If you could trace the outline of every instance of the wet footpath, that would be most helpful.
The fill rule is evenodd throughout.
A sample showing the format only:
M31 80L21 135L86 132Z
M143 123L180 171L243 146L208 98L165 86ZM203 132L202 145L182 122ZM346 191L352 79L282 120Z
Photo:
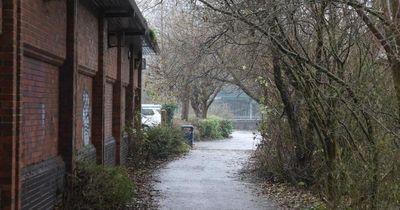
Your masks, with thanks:
M159 209L166 210L250 210L265 210L276 209L273 203L258 195L256 186L250 182L240 178L240 172L244 165L255 148L257 143L251 132L237 131L232 134L232 138L220 141L196 142L193 150L187 156L169 163L164 167L157 171L156 175L158 180L155 184L155 190L159 192L156 199L159 205Z

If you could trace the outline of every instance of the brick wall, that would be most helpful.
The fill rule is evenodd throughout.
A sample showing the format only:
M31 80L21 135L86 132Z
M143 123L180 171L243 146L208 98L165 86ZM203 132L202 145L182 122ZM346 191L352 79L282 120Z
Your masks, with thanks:
M105 159L104 164L107 165L115 165L116 163L116 142L113 137L106 139L105 148L105 155L104 153Z
M126 161L125 156L122 156L123 152L124 154L123 149L124 151L126 146L124 140L124 139L127 135L125 131L124 132L125 124L125 118L126 114L125 110L126 102L126 88L122 86L120 95L121 99L121 103L120 105L121 109L119 113L121 118L120 119L121 124L119 127L119 142L117 142L117 146L120 148L117 148L117 155L118 155L117 159L119 162L117 163L121 164L125 162Z
M0 34L2 33L3 27L3 0L0 0ZM0 192L0 205L1 203L1 190ZM1 205L0 207L1 209Z
M106 84L105 91L105 138L106 140L112 138L112 117L113 103L112 98L113 100L113 86L112 84L107 82Z
M134 74L134 68L133 64L135 59L136 59L136 55L133 53L132 52L131 59L129 62L129 83L127 87L126 88L126 104L125 111L126 115L125 118L126 124L133 127L134 125L134 119L133 121L134 115L134 109L135 105L134 100L134 79L135 81Z
M0 35L2 33L3 25L3 0L0 0Z
M91 144L88 145L80 149L78 153L77 157L79 161L83 161L92 163L96 163L97 158L96 155L96 148Z
M122 58L121 61L122 78L122 82L127 85L129 82L129 48L122 48L121 53Z
M35 46L37 48L55 55L59 57L65 58L66 54L66 1L23 0L22 3L22 38L25 43Z
M134 87L135 89L139 87L139 84L137 79L139 76L139 72L136 68L134 71L134 79L135 77L134 82Z
M79 4L78 9L78 29L79 27L78 34L78 61L79 65L84 67L89 70L93 71L97 71L98 67L98 20L96 16L92 13L85 7Z
M76 110L76 134L75 138L76 144L75 148L79 151L80 150L85 146L83 140L83 97L84 93L88 94L89 96L90 120L90 126L92 123L92 116L91 112L93 104L92 101L92 85L93 81L91 77L83 74L78 74L76 102L77 105ZM90 142L91 144L91 140L90 138Z
M121 146L120 154L121 158L120 163L121 165L125 165L127 161L129 153L129 141L128 137L125 137L122 139Z
M115 80L117 79L117 75L118 63L117 56L118 52L116 47L112 48L108 48L106 51L105 60L106 60L105 65L106 75L107 77L112 79Z
M121 133L123 133L122 136L126 135L125 134L124 127L125 129L125 125L126 109L126 87L124 86L121 90L121 99L122 97L121 104L121 124L122 122L121 129Z
M16 207L16 203L11 201L17 198L18 185L17 181L18 169L13 162L18 156L16 149L16 144L18 136L16 129L18 121L17 116L17 105L16 101L17 97L17 76L16 72L17 64L17 60L15 55L18 45L16 33L17 31L17 6L15 1L2 1L2 17L3 23L2 28L2 32L0 36L0 90L0 128L0 180L0 187L1 201L0 205L3 210L12 209Z
M21 162L22 167L30 165L57 156L58 152L58 69L57 67L25 56L23 64L24 66L21 73L21 98L22 104L21 110L22 117L21 128Z
M119 154L118 155L120 164L125 164L127 157L128 150L127 133L123 130L126 126L127 100L127 91L129 91L129 88L128 88L130 80L130 60L133 55L129 53L130 49L125 47L126 48L121 48L120 61L121 62L120 69L120 80L122 88L121 89L120 98L121 96L120 105L120 123L119 127L120 131L119 147L118 150Z
M94 162L99 155L104 156L104 163L110 165L125 164L128 153L128 141L121 133L125 125L127 96L132 94L131 78L128 48L107 48L107 36L103 34L107 29L93 12L80 4L78 0L68 1L54 0L0 0L4 4L0 6L0 16L4 20L0 36L0 159L0 209L53 209L63 190L65 173L73 169L75 153L82 160ZM92 108L96 102L103 104L97 111L104 114L98 119L98 124L103 130L97 134L96 144L101 144L101 150L96 151L97 146L90 144L83 147L83 93L89 94L90 110L90 126L92 126ZM91 135L90 143L94 142Z
M61 201L61 197L64 190L64 178L65 172L64 163L60 157L50 159L46 160L34 165L26 167L22 170L21 175L22 182L21 191L21 209L27 210L44 209L53 209L55 205Z
M105 18L101 17L98 21L98 69L93 79L93 94L92 123L92 142L96 149L97 163L102 164L104 161L104 151L105 117L105 106L104 102L105 98L105 86L106 82L105 67L105 60L104 58L106 50L107 44L107 26Z
M24 50L24 56L22 59L22 64L20 81L21 101L20 148L21 184L20 198L22 209L52 209L55 203L59 201L64 181L64 176L65 170L64 165L58 153L59 100L59 70L63 63L66 56L66 1L45 1L27 0L22 2L21 13L21 39Z
M99 46L98 48L99 40L99 34L98 20L96 16L84 6L82 4L78 4L78 19L77 26L79 30L77 32L77 43L78 47L77 51L78 57L78 73L77 90L76 101L77 105L76 112L76 126L75 149L79 151L78 155L82 159L95 162L96 156L96 152L95 148L92 144L92 128L93 130L92 121L93 93L93 78L98 70ZM89 94L89 122L88 122L90 130L89 135L89 144L85 145L83 135L84 137L83 130L83 100L84 94Z
M115 165L116 160L116 143L112 133L113 123L113 115L112 117L113 109L113 84L109 82L107 82L105 88L105 146L104 163L108 165Z

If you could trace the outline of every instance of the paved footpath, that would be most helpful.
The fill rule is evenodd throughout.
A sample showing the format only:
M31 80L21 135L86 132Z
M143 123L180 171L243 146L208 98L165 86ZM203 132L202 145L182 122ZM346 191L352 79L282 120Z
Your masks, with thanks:
M257 195L256 186L248 182L241 180L238 174L247 159L256 146L256 142L253 139L253 134L249 132L238 131L233 133L233 138L227 140L206 142L196 142L193 150L186 156L170 163L156 173L159 181L155 185L155 189L159 191L160 196L156 198L161 210L254 210L269 210L276 209L272 203Z

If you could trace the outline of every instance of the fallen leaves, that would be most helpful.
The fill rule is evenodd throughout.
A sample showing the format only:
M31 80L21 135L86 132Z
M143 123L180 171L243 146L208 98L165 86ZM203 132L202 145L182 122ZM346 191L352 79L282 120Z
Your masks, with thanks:
M263 195L277 204L284 210L289 209L309 209L313 207L321 205L322 203L320 199L312 194L311 191L305 189L301 187L292 185L287 183L282 183L269 181L265 181L261 183L260 182L261 186Z
M157 209L157 203L154 198L158 195L158 191L154 189L153 183L157 181L155 175L154 177L154 172L164 163L160 161L158 162L153 162L148 165L144 165L139 167L133 167L131 163L126 165L130 177L136 185L135 192L135 196L132 200L127 206L126 210L138 210L153 209Z

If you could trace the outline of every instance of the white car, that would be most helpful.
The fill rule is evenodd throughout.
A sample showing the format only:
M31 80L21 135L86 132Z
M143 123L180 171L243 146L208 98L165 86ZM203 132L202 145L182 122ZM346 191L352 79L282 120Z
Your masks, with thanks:
M151 128L156 127L161 125L161 105L153 104L142 104L142 114L141 112L142 117L141 119L143 128Z

